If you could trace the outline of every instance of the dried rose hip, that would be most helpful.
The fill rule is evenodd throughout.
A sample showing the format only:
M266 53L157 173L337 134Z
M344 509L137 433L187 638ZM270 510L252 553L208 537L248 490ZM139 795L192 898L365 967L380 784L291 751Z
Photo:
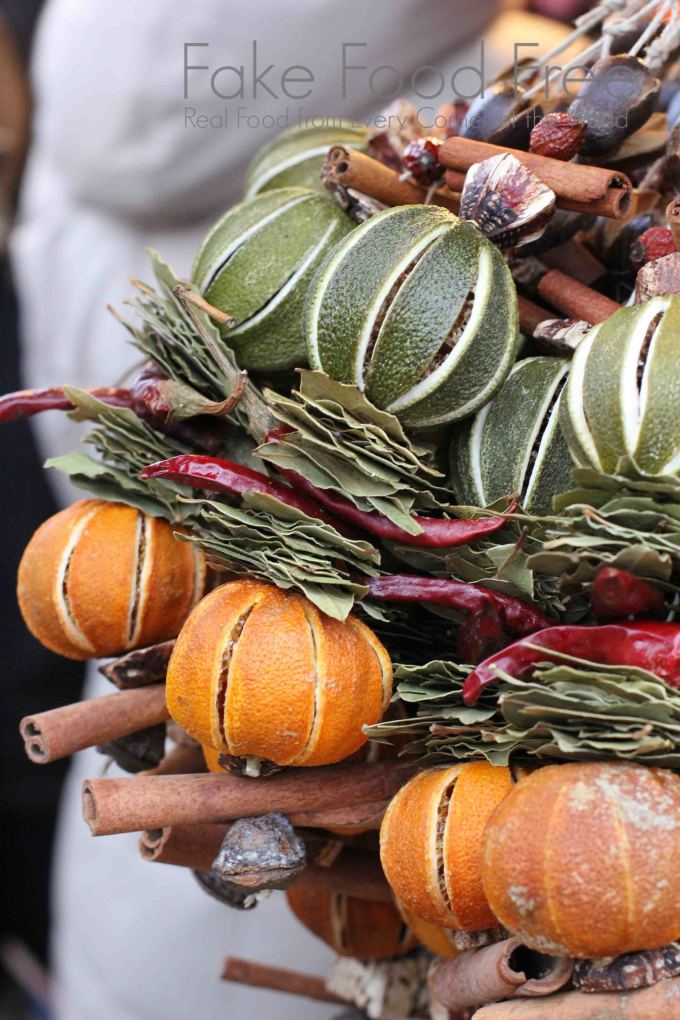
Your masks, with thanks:
M662 226L655 226L648 229L637 238L630 248L630 259L636 268L675 252L676 250L670 230Z
M564 112L549 113L532 129L530 139L530 152L564 161L571 159L579 152L585 131L585 125L580 121Z
M444 169L439 160L439 153L441 141L434 138L428 137L411 141L406 147L403 157L403 166L419 184L430 185L438 181L443 175Z

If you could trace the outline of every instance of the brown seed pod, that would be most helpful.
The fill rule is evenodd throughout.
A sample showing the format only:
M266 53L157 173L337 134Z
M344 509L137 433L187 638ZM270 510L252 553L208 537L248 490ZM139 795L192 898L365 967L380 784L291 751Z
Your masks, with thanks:
M536 240L542 234L555 210L556 196L538 177L511 154L503 153L471 166L467 172L461 196L460 217L466 219L473 220L487 237L501 248L515 247Z
M319 890L315 884L307 884L304 874L286 893L289 906L299 921L340 955L365 960L380 960L404 955L414 947L416 940L400 915L395 905L389 902L366 900L336 892Z
M567 111L571 116L585 123L586 128L581 147L582 154L590 156L614 152L622 141L645 123L654 110L660 86L659 80L652 75L637 57L621 54L600 59L593 67L589 77Z
M536 154L560 160L567 161L571 159L579 152L585 132L585 125L574 117L564 112L555 112L546 115L531 131L529 151Z
M82 500L51 517L34 533L21 560L18 577L18 600L25 623L36 638L59 654L75 659L110 656L175 637L205 588L206 570L203 554L191 544L176 540L171 524L144 514L128 506L97 500Z
M490 905L500 922L531 948L553 955L598 958L663 946L680 936L680 874L677 863L680 852L680 778L670 771L620 763L588 762L543 767L523 778L497 808L484 835L483 884Z

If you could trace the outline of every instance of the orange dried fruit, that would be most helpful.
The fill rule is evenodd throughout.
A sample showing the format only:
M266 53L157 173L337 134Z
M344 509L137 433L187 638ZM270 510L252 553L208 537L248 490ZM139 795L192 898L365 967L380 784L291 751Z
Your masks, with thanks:
M497 922L484 893L481 874L482 837L486 824L497 806L510 791L513 780L509 769L484 762L474 762L451 767L430 769L415 776L393 798L383 820L380 837L381 858L385 874L397 898L406 910L431 923L449 928L476 931L496 926Z
M416 940L436 956L445 957L453 957L459 955L453 943L451 930L442 926L433 924L420 918L412 912L405 909L403 905L399 905L401 914Z
M484 837L483 872L484 890L499 921L529 946L547 954L592 958L607 957L664 946L680 937L680 874L677 864L680 853L680 777L670 771L625 763L588 762L546 766L521 779L491 818Z
M335 891L320 890L314 885L306 882L304 874L286 892L288 903L294 914L303 925L340 955L366 960L376 960L405 955L415 946L415 939L394 904L389 902L367 900Z
M214 590L197 605L183 626L169 664L167 676L167 705L174 720L195 739L229 755L262 758L280 765L325 765L347 758L367 741L361 727L378 722L392 694L392 670L390 660L381 643L367 626L352 616L342 623L323 614L307 598L252 579L227 583Z
M93 499L79 501L49 518L36 530L22 556L18 574L18 599L22 616L31 633L47 647L68 658L77 659L114 655L175 637L205 588L206 568L203 554L193 545L176 540L172 525L125 505Z

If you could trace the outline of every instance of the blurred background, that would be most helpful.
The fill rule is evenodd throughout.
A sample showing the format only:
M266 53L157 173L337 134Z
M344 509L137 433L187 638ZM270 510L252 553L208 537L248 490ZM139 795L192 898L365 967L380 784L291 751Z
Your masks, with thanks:
M191 104L183 96L184 43L209 42L209 49L191 51L195 64L240 64L256 39L264 64L339 67L339 40L364 42L371 66L390 64L408 71L432 63L445 74L468 64L479 67L482 38L486 76L513 62L513 43L538 43L531 56L544 52L568 31L567 23L589 5L581 0L536 0L532 3L485 0L312 0L196 0L181 7L169 0L0 0L0 385L2 392L49 385L113 385L133 366L134 354L106 305L122 306L132 277L148 278L144 246L158 248L179 274L188 274L194 250L211 222L241 196L245 170L256 149L276 134L260 122L281 107L265 90L241 104L253 122L200 129L186 124L186 105L219 118L227 105L210 91L208 73L191 77ZM335 1016L334 1009L229 987L217 981L221 958L231 949L284 966L305 962L305 970L325 973L332 957L301 928L274 899L249 915L237 914L203 896L183 869L147 867L137 855L134 837L92 841L79 815L79 788L83 777L100 773L103 759L88 751L74 760L64 795L65 763L38 768L26 762L16 728L19 717L79 699L86 680L84 666L55 657L32 639L21 622L15 600L16 569L23 548L40 522L80 494L40 467L45 457L75 448L79 432L65 417L52 413L34 422L4 425L0 437L0 474L3 484L0 584L4 690L0 715L2 870L0 1018L142 1020L197 1015L203 1018L267 1015L278 1019ZM343 99L338 75L325 75L303 105L305 115L367 116L384 106L354 79ZM105 680L88 670L86 696L106 692Z

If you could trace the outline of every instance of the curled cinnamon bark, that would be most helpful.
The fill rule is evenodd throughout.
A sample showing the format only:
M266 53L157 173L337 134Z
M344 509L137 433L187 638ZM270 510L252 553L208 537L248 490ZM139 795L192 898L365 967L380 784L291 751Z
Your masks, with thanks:
M322 175L325 185L331 190L339 187L352 190L366 195L385 205L390 206L424 203L428 201L436 205L441 205L455 213L459 211L460 199L445 189L438 189L429 194L430 189L411 180L402 180L400 174L382 163L359 151L341 146L335 146L329 151L323 166Z
M455 191L461 189L465 173L474 164L508 151L545 183L556 194L558 208L617 218L625 217L631 206L632 184L623 173L595 166L573 163L475 140L456 136L444 141L439 151L439 161L448 168L445 178L448 187Z
M474 1014L473 1020L680 1020L680 978L674 978L637 991L618 993L603 993L563 992L546 999L503 1002L485 1006Z
M340 824L348 826L362 824L361 819L379 813L376 804L385 802L417 771L416 767L383 762L369 765L345 765L317 768L294 768L267 778L251 779L225 774L138 776L133 779L95 779L86 781L83 788L83 813L93 835L108 835L122 832L161 828L178 824L221 823L278 810L289 816L294 823L323 827Z
M165 721L169 718L165 700L165 688L162 684L125 691L81 702L25 717L19 725L28 758L35 763L46 764L89 747L100 745Z
M570 959L550 957L531 950L518 939L513 937L499 943L463 953L452 959L436 959L430 967L428 981L432 998L452 1011L518 996L548 996L564 987L571 978L574 963Z
M265 988L311 999L315 1001L331 1003L342 1003L346 1001L328 990L323 980L318 977L258 963L234 957L226 957L221 979L260 988Z

